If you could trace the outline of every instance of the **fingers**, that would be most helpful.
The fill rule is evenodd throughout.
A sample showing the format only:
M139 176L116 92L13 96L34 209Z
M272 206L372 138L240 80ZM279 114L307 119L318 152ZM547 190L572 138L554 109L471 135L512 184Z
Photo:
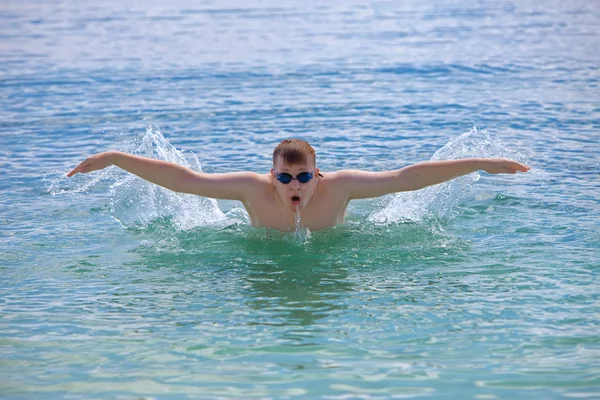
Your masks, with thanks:
M494 174L504 173L509 174L515 174L518 172L528 172L531 168L524 164L508 159L497 159L498 163L497 162L495 172L487 172Z
M524 164L508 159L503 159L503 161L507 164L503 167L509 170L509 173L515 173L518 171L522 172L526 172L530 170L530 167Z
M67 175L67 177L70 177L78 173L79 171L80 173L80 168L78 165L77 167L70 171Z
M530 167L526 165L519 163L515 163L516 165L515 172L516 174L516 171L526 172L530 170Z
M83 173L87 172L84 170L91 164L85 164L85 162L84 162L80 164L67 174L67 177L70 177L78 173Z

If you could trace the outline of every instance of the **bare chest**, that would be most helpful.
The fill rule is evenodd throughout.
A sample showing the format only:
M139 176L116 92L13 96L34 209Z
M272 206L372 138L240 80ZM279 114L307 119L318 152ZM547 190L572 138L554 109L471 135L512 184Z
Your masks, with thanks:
M296 230L298 227L307 228L314 231L331 227L344 222L344 219L347 203L340 199L330 198L324 198L321 196L315 196L298 215L290 210L286 210L276 199L272 197L256 204L246 205L253 226L258 227L267 227L285 232Z

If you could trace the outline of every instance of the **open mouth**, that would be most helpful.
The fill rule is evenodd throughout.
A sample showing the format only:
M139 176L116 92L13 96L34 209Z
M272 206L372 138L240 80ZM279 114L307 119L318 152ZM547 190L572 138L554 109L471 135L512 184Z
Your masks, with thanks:
M299 196L291 196L290 198L293 205L297 205L300 204L300 200L301 200Z

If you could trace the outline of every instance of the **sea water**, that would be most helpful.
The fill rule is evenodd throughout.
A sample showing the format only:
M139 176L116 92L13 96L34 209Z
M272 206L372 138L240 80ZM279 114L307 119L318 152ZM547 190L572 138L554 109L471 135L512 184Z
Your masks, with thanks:
M594 2L330 2L92 2L60 3L26 1L0 5L0 271L0 397L8 399L41 398L224 398L290 398L369 399L405 398L600 398L600 203L600 108L598 35L600 14ZM90 154L113 149L166 160L209 173L249 170L267 174L274 146L287 136L305 138L316 148L319 167L325 172L348 168L383 171L422 161L475 157L510 157L533 167L527 174L493 175L480 172L422 190L351 202L345 224L313 233L298 224L287 232L252 228L240 203L173 193L114 168L69 178L64 175Z

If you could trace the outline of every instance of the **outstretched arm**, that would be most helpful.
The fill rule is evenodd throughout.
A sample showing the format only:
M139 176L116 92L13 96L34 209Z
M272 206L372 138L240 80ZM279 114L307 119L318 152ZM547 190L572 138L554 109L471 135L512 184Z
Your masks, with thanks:
M68 178L78 173L86 173L105 168L111 165L115 165L148 181L177 192L196 194L207 197L223 199L239 200L243 201L246 193L260 181L260 175L253 173L247 172L220 174L208 174L194 171L181 165L161 160L136 156L122 152L110 151L89 157L67 174Z
M396 192L417 190L429 186L441 183L479 170L483 170L491 174L507 173L514 174L518 171L527 172L530 168L525 165L512 160L496 158L486 159L479 158L475 159L467 159L427 162L411 165L398 170L378 172L354 171L350 170L338 172L341 184L346 190L350 199L377 197L387 194Z

